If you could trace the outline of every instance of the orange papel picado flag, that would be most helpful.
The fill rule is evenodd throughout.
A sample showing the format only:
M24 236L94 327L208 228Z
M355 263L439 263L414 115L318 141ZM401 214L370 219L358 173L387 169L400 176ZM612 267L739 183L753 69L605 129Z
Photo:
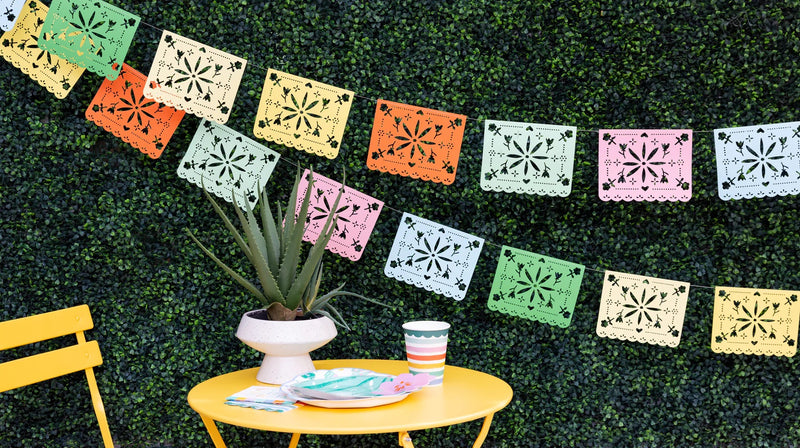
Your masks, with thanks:
M454 182L463 136L466 116L381 100L377 104L374 123L369 147L367 165L370 169L447 184Z

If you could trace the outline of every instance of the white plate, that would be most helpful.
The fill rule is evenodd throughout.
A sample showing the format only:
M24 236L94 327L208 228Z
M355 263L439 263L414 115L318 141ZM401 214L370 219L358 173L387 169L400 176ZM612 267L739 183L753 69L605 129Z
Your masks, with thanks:
M400 401L409 395L410 391L389 395L372 395L366 396L364 389L355 390L349 389L328 389L327 391L323 388L316 390L307 389L301 386L317 381L318 384L333 383L350 378L359 377L367 378L372 377L378 385L386 378L393 378L393 375L378 373L369 370L354 368L337 368L330 370L319 370L301 375L281 385L281 391L293 400L314 406L329 408L364 408L380 406ZM370 390L366 393L375 393Z
M402 394L363 398L348 400L315 400L297 399L297 401L314 406L328 408L365 408L381 406L401 401L407 397L410 393L406 393Z

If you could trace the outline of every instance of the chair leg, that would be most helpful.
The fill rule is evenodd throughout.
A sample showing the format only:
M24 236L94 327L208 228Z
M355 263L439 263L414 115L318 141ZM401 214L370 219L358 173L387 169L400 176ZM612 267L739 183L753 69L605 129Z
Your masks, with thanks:
M105 448L114 448L114 445L108 424L107 418L101 396L97 385L95 376L92 368L87 368L85 371L91 396L93 406L99 425Z

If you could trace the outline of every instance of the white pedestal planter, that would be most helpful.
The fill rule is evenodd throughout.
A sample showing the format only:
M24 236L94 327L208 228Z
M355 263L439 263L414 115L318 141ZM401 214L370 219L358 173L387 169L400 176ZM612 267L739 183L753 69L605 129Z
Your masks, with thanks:
M301 374L315 370L309 352L321 347L331 341L338 334L334 323L329 317L322 317L304 320L286 321L276 321L259 319L251 317L252 311L244 314L237 329L236 336L247 345L265 354L264 359L257 375L257 380L264 383L275 384L281 384Z

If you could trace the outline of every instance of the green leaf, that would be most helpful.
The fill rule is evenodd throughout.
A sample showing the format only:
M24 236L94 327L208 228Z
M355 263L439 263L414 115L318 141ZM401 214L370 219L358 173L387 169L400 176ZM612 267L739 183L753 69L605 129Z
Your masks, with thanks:
M208 201L211 203L213 208L223 221L224 225L232 235L235 241L251 262L253 255L249 247L236 228L215 200L206 190L203 184L203 192Z
M267 254L266 243L258 223L248 205L246 217L242 212L237 205L233 205L249 243L251 254L250 260L255 269L265 295L272 301L277 301L286 306L286 300L279 287L267 263Z
M274 218L269 205L265 186L261 191L260 196L260 214L262 226L263 237L265 241L267 258L273 277L277 277L279 271L281 247L280 242L280 236L277 229L277 225Z
M301 222L299 215L296 219L296 205L299 186L302 174L302 169L298 167L293 188L289 198L283 223L281 259L279 271L278 282L282 292L287 298L289 304L299 305L299 297L290 297L289 293L295 281L300 257L300 251L302 247L302 238L303 226L305 222L305 214ZM310 194L312 185L310 183L302 204L300 212L307 211Z
M287 295L287 302L292 303L295 299L299 302L305 286L310 280L312 275L325 252L325 248L333 235L335 231L335 221L337 217L335 213L330 213L319 235L317 240L310 250L308 257L297 279ZM343 175L342 186L338 193L331 210L337 210L343 192L345 179ZM304 200L300 215L307 214L308 203ZM311 186L309 186L309 193L311 190ZM307 194L305 199L309 199Z
M249 281L236 272L223 262L201 243L189 229L185 229L189 237L199 246L202 251L227 273L238 283L242 286L249 292L260 300L265 307L269 305L270 302L258 288Z

